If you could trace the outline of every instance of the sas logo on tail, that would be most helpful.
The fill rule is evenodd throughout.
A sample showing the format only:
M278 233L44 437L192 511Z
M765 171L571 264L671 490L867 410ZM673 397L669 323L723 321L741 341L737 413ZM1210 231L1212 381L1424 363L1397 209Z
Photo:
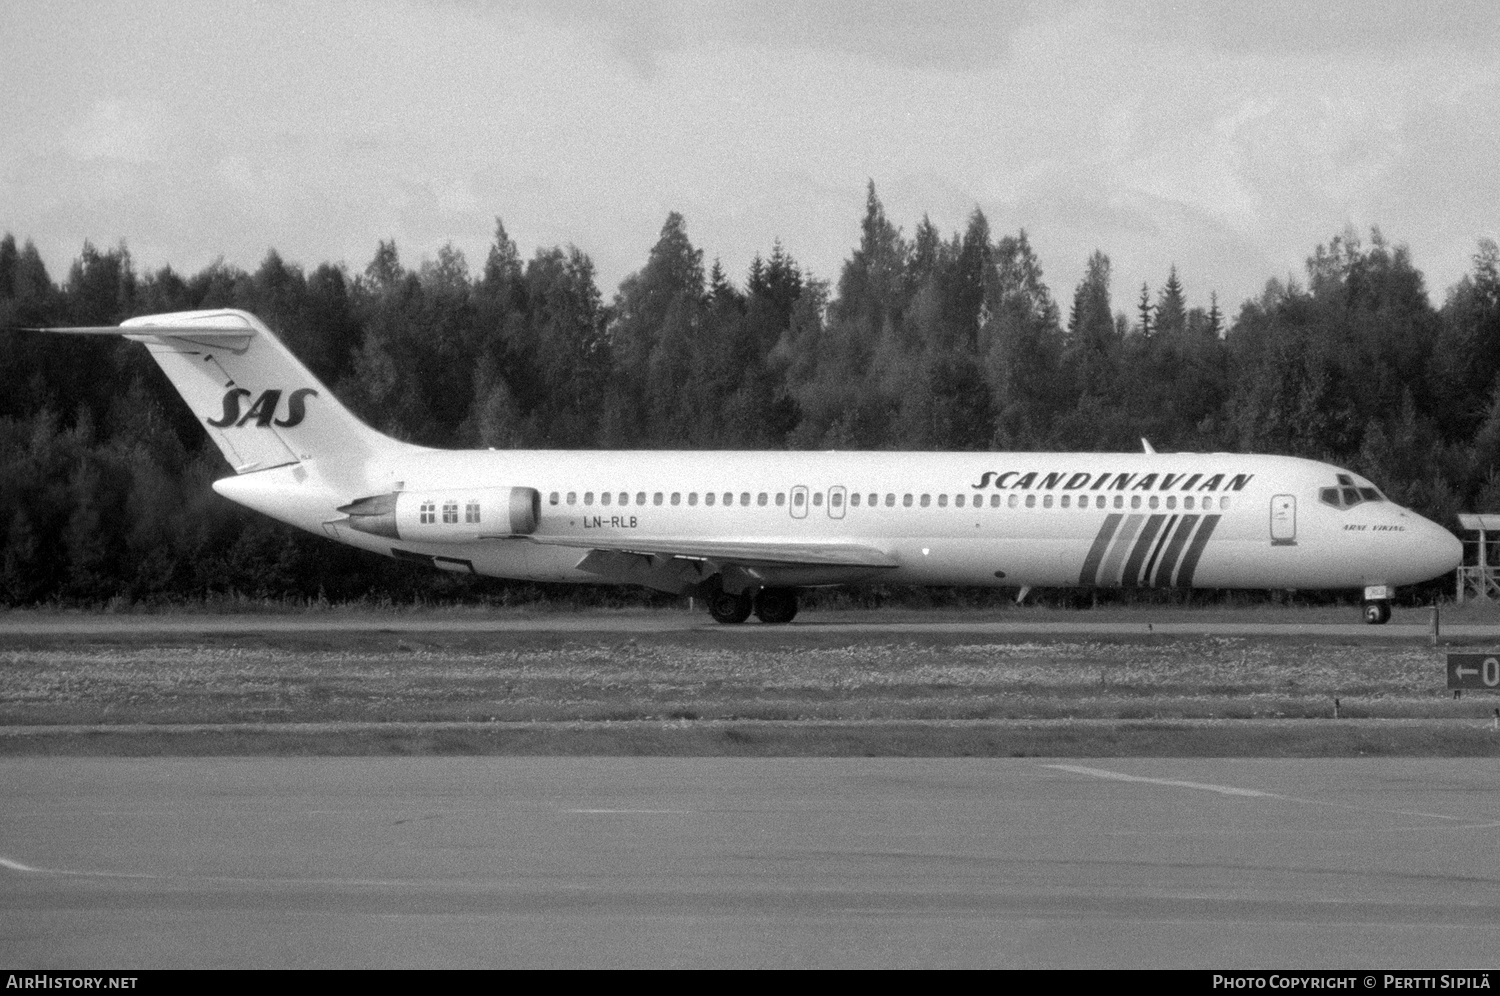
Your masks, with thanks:
M242 388L233 388L225 393L222 400L224 414L218 419L207 419L207 424L219 428L237 427L244 426L253 419L256 426L261 427L275 426L287 428L296 426L304 420L306 413L306 397L311 396L316 397L318 393L315 389L303 388L292 391L287 399L287 414L285 418L275 418L282 394L280 389L270 389L261 393L248 410L241 416L241 399L250 397L253 392Z

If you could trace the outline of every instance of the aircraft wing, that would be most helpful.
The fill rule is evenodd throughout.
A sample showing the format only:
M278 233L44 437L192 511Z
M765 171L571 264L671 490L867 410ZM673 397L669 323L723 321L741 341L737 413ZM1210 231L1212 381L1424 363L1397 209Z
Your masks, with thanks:
M840 567L873 569L898 567L900 563L891 555L874 547L843 543L743 539L737 540L715 540L699 538L604 538L569 536L533 536L527 537L534 543L612 553L709 561L753 567Z

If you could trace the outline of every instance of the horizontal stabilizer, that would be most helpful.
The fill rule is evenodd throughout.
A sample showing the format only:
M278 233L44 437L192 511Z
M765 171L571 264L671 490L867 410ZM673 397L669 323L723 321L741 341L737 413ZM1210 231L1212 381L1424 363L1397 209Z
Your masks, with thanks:
M194 338L242 337L254 335L255 329L244 326L181 325L158 325L87 326L77 327L32 327L16 329L20 331L75 335L137 335Z

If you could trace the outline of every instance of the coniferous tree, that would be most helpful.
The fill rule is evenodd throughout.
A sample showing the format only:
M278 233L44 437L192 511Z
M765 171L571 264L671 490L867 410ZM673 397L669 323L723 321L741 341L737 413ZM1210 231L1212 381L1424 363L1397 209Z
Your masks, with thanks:
M1166 336L1182 334L1186 328L1186 298L1174 264L1170 270L1168 280L1159 293L1155 311L1156 315L1155 327L1158 334Z
M1152 319L1152 313L1153 309L1150 300L1148 284L1143 281L1137 306L1138 323L1135 330L1143 337L1150 337L1154 330Z

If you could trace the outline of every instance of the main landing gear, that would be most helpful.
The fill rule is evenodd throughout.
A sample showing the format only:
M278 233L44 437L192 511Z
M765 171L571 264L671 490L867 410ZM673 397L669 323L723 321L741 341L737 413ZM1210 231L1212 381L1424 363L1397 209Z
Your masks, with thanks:
M789 588L764 588L753 594L749 590L734 595L721 590L710 595L707 600L710 614L715 621L724 624L739 624L745 622L753 611L760 621L767 624L787 624L798 614L797 590Z

